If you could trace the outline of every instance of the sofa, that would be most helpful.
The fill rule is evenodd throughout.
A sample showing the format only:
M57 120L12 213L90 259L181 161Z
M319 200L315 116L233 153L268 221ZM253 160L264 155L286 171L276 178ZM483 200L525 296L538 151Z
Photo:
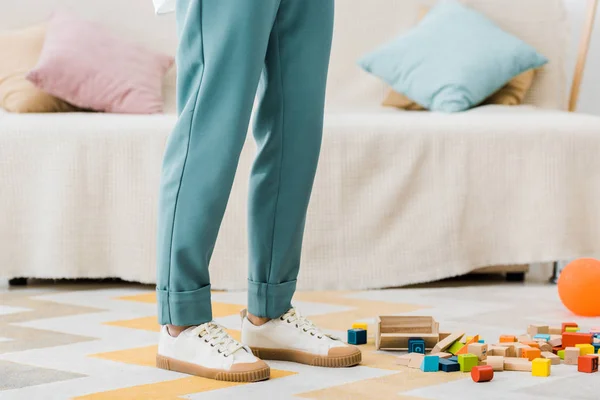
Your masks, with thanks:
M359 69L355 63L362 54L416 24L420 8L434 2L413 0L338 0L328 91L323 149L307 221L301 272L298 284L299 289L363 289L393 287L459 276L490 266L495 271L524 271L529 264L600 254L600 117L566 112L566 85L567 19L562 0L464 0L468 5L485 13L502 27L533 45L551 61L539 74L523 106L485 106L454 114L403 111L380 106L389 88L380 81ZM154 283L157 194L162 155L167 137L175 122L175 70L170 72L164 82L165 114L156 115L124 115L93 113L37 114L0 114L0 276L43 278L116 278L145 283ZM174 14L156 17L150 0L58 0L51 2L21 0L7 3L0 14L0 29L20 28L43 20L59 6L105 23L122 36L171 55L176 49ZM249 133L212 261L211 278L214 289L238 290L246 288L247 248L246 213L247 180L255 148Z

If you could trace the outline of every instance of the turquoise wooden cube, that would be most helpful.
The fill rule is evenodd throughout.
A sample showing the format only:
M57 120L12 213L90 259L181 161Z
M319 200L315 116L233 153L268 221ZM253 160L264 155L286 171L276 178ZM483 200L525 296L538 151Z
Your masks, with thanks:
M550 335L548 334L536 334L534 337L535 340L540 340L549 341L550 339Z
M349 329L348 332L348 343L350 344L357 345L366 344L367 342L367 331L363 329Z
M458 355L458 362L460 366L460 371L463 372L469 372L473 369L472 368L478 365L478 358L476 355L468 353L469 354L462 354Z
M480 339L478 342L478 343L485 344L485 340L484 339Z
M435 356L430 355L426 356L425 356L421 365L421 370L424 372L438 372L439 370L439 363L440 359L439 356Z

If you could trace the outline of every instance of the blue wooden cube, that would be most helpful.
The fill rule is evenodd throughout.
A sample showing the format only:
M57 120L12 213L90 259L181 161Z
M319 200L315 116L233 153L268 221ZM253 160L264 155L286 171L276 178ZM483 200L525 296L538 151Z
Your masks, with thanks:
M597 355L600 348L600 343L593 343L594 349L594 351Z
M440 359L439 356L435 356L430 355L426 356L425 356L421 365L421 370L424 372L438 372L439 370L439 363Z
M478 342L478 343L485 344L485 340L484 339L480 339Z
M423 339L419 338L412 338L408 340L408 352L411 353L419 353L424 354L426 353L425 342Z
M452 361L458 363L458 358L455 354L454 356L448 358L447 360Z
M548 334L536 334L534 337L535 340L540 339L540 340L549 341L550 339L550 335Z
M348 332L348 343L350 344L357 345L366 344L367 342L367 331L363 329L349 329Z
M458 362L452 361L449 359L439 359L439 369L444 372L456 372L460 370L460 366Z

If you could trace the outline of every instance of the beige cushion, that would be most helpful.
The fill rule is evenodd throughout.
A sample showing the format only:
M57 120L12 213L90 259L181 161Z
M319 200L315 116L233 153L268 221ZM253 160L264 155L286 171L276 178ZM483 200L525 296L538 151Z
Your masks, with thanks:
M31 82L27 81L25 77L28 71L36 65L43 46L45 34L45 26L39 25L18 31L0 33L0 80L0 106L8 111L22 113L31 112L62 112L77 111L77 108L61 100L47 94L36 88Z
M484 101L481 105L493 104L514 106L515 105L520 105L523 101L534 80L535 74L535 70L531 69L513 78L508 84ZM422 111L426 109L416 103L404 95L390 90L382 104L385 106L395 107L412 111Z

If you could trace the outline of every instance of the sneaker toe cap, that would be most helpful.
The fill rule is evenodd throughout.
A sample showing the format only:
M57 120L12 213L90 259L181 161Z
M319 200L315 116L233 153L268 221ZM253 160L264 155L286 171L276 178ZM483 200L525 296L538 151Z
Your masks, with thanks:
M267 370L270 368L267 363L262 360L258 360L251 363L235 363L230 367L230 372L252 372L256 371Z
M360 354L361 354L361 350L357 347L352 345L347 345L345 346L338 346L330 348L328 352L328 356L333 357L345 357L354 356Z

